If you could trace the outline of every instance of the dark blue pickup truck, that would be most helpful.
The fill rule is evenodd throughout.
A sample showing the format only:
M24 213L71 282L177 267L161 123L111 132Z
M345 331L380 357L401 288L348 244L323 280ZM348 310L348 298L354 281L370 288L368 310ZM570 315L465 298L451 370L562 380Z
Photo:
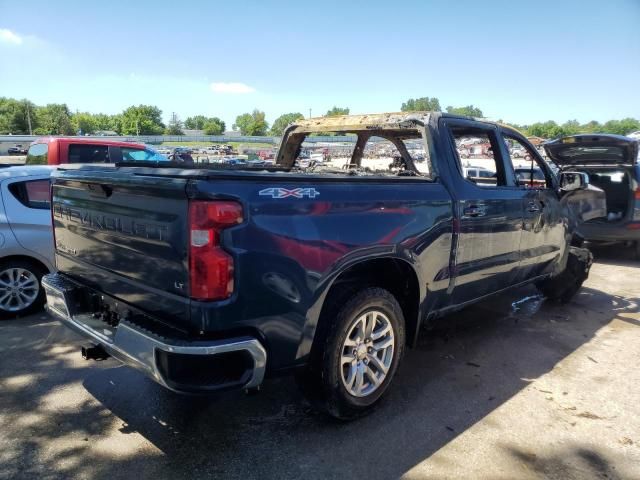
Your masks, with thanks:
M352 418L369 410L389 387L406 347L413 345L421 325L433 318L510 288L533 282L550 298L566 301L579 289L591 265L591 253L581 248L567 199L588 191L587 176L567 171L558 180L533 147L518 131L493 123L438 113L404 113L351 116L302 120L287 129L273 167L206 165L187 169L171 162L94 165L58 171L53 180L52 207L58 273L44 277L49 312L94 343L82 349L85 358L113 357L140 370L171 390L187 393L213 392L233 388L256 389L266 377L294 373L316 407L338 418ZM464 176L465 164L458 151L474 146L473 164L494 173L480 177ZM581 198L577 203L581 215L596 215L593 205ZM530 160L511 159L510 148L522 148L530 153ZM317 161L300 162L301 152L323 150ZM517 175L522 168L543 172L543 179ZM316 142L319 134L337 135L331 145Z

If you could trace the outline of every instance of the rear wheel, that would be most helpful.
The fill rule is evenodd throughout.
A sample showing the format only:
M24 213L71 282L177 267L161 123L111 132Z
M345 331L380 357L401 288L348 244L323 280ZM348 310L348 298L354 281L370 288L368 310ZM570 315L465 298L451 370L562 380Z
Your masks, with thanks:
M640 261L640 241L636 241L634 244L634 249L635 259L639 261Z
M544 294L548 299L565 303L569 302L573 296L577 293L588 276L588 273L593 261L593 257L590 251L584 248L570 247L566 268L562 273L552 278L537 283L536 286L540 292Z
M379 401L390 385L404 351L404 320L401 308L394 296L386 290L378 288L368 288L358 291L348 301L327 306L327 313L332 316L325 319L331 322L320 350L314 356L309 367L299 379L308 398L317 409L341 420L349 420L368 413Z
M26 260L11 260L0 264L0 318L9 318L32 313L40 309L44 305L45 299L45 295L40 282L44 273L41 268L33 263Z

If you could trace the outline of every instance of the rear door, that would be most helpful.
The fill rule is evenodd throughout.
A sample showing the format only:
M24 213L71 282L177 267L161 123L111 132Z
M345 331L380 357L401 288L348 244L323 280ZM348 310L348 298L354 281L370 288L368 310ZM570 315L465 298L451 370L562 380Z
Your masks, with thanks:
M460 304L491 293L511 285L517 277L520 258L521 227L523 219L522 200L524 193L515 187L512 176L506 170L503 158L503 153L496 127L489 124L445 117L441 121L450 138L449 146L454 159L455 169L452 176L452 190L459 218L459 233L456 247L453 298L453 304ZM465 178L462 173L467 161L484 168L494 173L487 177ZM462 158L461 152L470 141L475 147L472 159Z
M18 177L2 183L2 198L6 218L17 241L22 247L33 252L38 256L43 256L50 266L53 262L52 253L53 243L52 238L50 204L49 200L50 190L50 178L46 176L35 176L31 177Z
M145 175L137 175L126 169L117 169L106 167L75 170L71 178L66 178L64 172L57 173L53 183L53 213L57 267L66 274L77 277L97 290L116 297L174 325L188 322L188 297L187 234L188 204L186 194L187 179Z

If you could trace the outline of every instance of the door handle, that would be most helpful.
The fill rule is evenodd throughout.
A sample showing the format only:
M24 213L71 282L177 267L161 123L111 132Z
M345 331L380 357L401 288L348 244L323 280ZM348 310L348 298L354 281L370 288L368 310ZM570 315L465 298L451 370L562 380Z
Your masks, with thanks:
M532 201L533 202L529 202L528 207L528 212L535 213L535 212L539 212L541 209L538 205L537 203Z
M481 217L486 215L486 207L483 205L471 205L463 209L463 216L468 217Z

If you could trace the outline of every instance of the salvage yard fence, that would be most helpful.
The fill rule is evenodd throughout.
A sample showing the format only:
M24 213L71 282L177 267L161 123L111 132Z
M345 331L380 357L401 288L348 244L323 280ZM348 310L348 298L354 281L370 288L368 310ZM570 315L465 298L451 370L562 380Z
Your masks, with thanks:
M142 135L140 136L83 136L77 138L122 141L130 141L139 142L156 145L165 142L179 142L226 143L267 143L276 145L280 143L281 137L257 136L209 136L205 135L197 136L180 136L170 135L148 136ZM355 143L356 137L352 135L347 136L311 136L307 137L306 142L314 143L329 142L342 142ZM0 135L0 142L20 144L27 144L27 145L38 138L47 137L42 135L38 136L22 135Z

